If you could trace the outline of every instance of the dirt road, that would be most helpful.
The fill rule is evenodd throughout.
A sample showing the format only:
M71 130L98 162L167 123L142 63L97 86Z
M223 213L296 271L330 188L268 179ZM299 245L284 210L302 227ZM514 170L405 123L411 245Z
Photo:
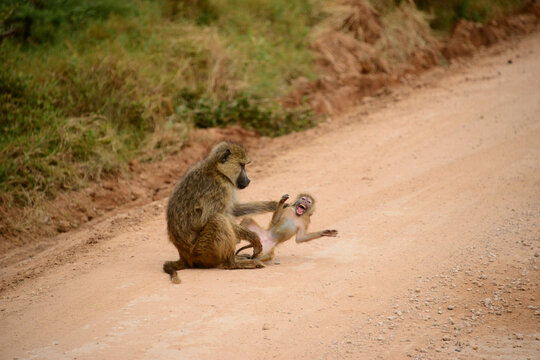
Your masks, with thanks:
M30 278L0 295L0 359L406 359L540 359L540 60L540 33L536 33L516 44L504 44L505 51L491 50L468 64L435 71L396 90L384 99L373 99L352 112L311 131L279 139L252 153L251 185L240 193L242 200L279 199L283 193L311 192L319 200L311 229L338 228L338 238L325 238L299 245L292 242L279 248L276 259L261 270L229 271L216 269L180 271L182 285L172 285L161 269L164 260L176 259L176 251L167 241L164 217L166 200L155 202L142 208L123 211L60 238L59 246L2 270L2 278L21 273Z

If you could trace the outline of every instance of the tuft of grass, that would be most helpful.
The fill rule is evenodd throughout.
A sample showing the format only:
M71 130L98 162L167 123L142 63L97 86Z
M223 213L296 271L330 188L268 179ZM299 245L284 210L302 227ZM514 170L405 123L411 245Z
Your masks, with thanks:
M374 45L379 55L386 60L389 65L393 68L407 63L409 59L415 52L425 49L437 49L436 40L432 33L428 24L428 16L409 3L404 2L400 5L395 7L390 11L384 12L381 17L382 27L382 32L380 40Z
M202 26L209 25L219 17L219 12L210 0L165 0L163 3L163 17L173 20L181 18L190 19L194 20L195 24Z
M82 59L77 57L58 61L55 65L55 78L48 95L54 99L54 105L58 108L62 109L64 114L70 117L84 116L92 114L98 114L104 118L113 119L116 127L123 128L129 128L139 134L131 139L134 143L129 145L135 148L142 139L144 132L152 130L153 124L144 117L145 108L143 98L138 92L139 86L144 86L139 78L135 68L128 63L109 55L97 58L89 56Z

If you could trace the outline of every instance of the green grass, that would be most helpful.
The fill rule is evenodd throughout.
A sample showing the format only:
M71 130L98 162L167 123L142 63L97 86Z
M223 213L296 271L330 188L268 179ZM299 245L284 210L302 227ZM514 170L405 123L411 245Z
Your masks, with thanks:
M248 94L244 92L238 93L234 98L218 101L200 94L185 89L180 94L176 102L179 103L176 112L199 128L221 127L233 124L242 124L243 127L274 136L282 135L314 126L317 118L309 108L304 108L292 110L285 110L276 103L260 104L250 98Z
M300 76L314 79L313 53L307 48L310 29L322 16L314 1L176 1L172 0L127 2L118 0L54 0L49 1L0 1L1 33L15 28L16 34L0 42L0 204L4 206L32 206L41 199L54 197L59 190L82 187L88 180L119 171L132 158L157 151L167 152L181 147L190 127L224 126L237 123L271 137L313 126L314 114L306 109L283 109L275 99L289 92L291 81ZM186 93L196 97L186 102ZM167 141L157 138L164 135Z

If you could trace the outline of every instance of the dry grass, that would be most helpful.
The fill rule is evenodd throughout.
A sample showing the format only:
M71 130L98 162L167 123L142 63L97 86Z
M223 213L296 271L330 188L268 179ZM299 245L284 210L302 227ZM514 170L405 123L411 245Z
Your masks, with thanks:
M400 6L382 16L381 20L383 29L380 40L375 45L377 52L389 65L392 70L401 68L408 63L410 58L416 54L426 51L431 52L437 52L440 44L429 26L427 15L419 10L413 5L409 3L403 2Z
M347 0L331 3L326 11L332 14L329 18L318 27L314 33L313 46L319 55L320 63L335 76L344 78L355 77L365 74L381 72L387 73L394 72L408 64L410 58L419 52L435 50L440 46L429 26L426 15L415 8L412 4L405 2L382 13L378 11L369 2L361 0Z

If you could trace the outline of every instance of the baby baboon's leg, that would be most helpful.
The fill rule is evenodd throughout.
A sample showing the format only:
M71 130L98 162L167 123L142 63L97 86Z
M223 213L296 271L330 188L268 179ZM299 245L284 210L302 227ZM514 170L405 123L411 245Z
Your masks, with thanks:
M181 280L178 278L177 271L180 270L185 269L190 267L180 258L179 260L175 261L168 261L164 263L163 268L164 272L168 273L171 277L171 281L176 284L180 284Z
M230 257L234 258L235 247L237 240L233 229L233 225L227 217L221 214L216 214L210 219L199 234L191 251L191 259L194 266L207 268L216 267L229 261Z
M247 240L253 247L253 253L252 258L255 258L263 249L259 235L255 232L242 225L233 224L233 228L235 235L238 240ZM258 227L257 223L254 220L248 219L252 222L248 225L251 227L256 226ZM242 223L245 223L243 219Z
M265 255L261 256L258 260L263 261L271 261L274 257L274 249L273 249Z

